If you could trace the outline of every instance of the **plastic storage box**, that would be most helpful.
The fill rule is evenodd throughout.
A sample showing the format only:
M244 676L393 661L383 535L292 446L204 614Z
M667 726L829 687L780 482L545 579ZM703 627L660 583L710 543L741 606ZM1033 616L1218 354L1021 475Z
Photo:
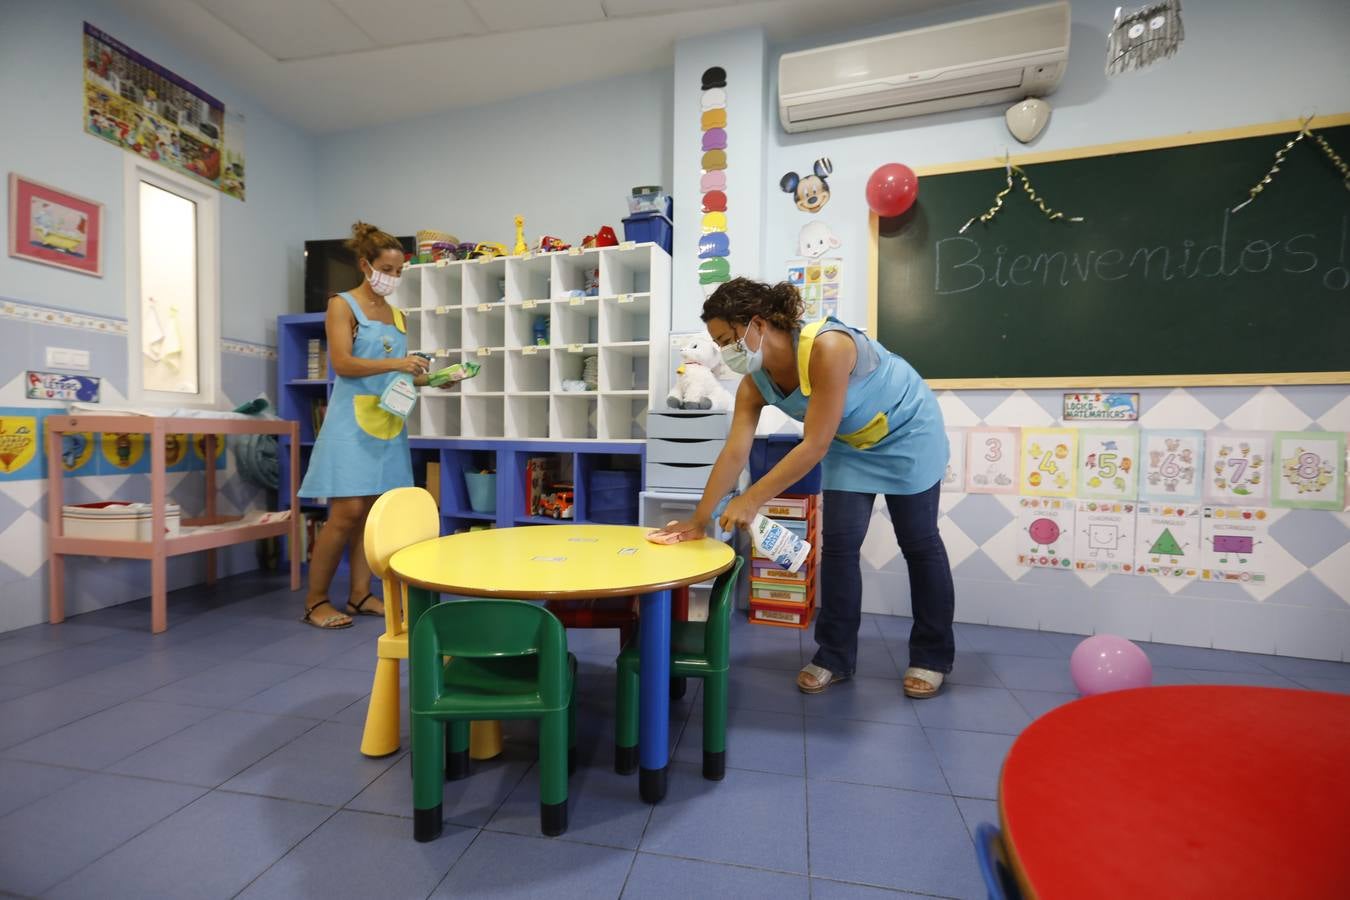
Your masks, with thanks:
M465 470L464 475L470 508L475 512L487 514L496 513L496 473L484 473Z
M668 253L671 252L673 237L673 225L671 219L659 213L642 213L623 218L624 240L638 243L651 242L659 246Z
M627 470L595 470L590 477L590 487L585 496L587 521L604 524L629 525L638 523L639 512L640 472Z
M752 481L758 481L791 451L801 440L795 436L769 436L756 438L752 448L749 465ZM821 492L822 476L821 468L819 464L806 475L782 492L786 494L803 495L811 495Z
M107 501L85 504L62 506L63 536L68 537L128 541L151 541L152 508L150 503ZM181 510L177 504L166 504L165 515L166 534L173 537L180 532Z

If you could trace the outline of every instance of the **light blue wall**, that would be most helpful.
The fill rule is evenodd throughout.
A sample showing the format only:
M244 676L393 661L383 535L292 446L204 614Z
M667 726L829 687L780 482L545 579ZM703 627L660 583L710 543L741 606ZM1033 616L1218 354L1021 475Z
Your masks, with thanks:
M88 21L223 100L228 110L242 112L246 120L247 203L221 195L221 334L228 338L271 343L277 314L302 309L303 240L314 232L315 182L312 163L313 139L300 129L280 121L180 48L172 39L124 16L109 3L92 0L3 1L0 19L0 120L8 123L0 140L0 172L15 172L104 203L104 277L95 278L0 255L0 294L23 301L117 317L126 317L123 224L123 150L82 132L82 22ZM0 382L13 376L0 363ZM0 224L0 237L7 241L7 220Z
M345 237L354 219L368 220L395 234L411 234L420 229L446 230L464 240L514 241L513 215L526 217L526 237L532 244L545 232L574 244L603 224L610 224L622 238L621 219L628 214L624 198L632 186L660 183L669 190L671 167L671 70L665 69L588 83L485 106L461 109L374 129L360 128L323 138L317 154L318 236ZM472 91L472 84L447 86L444 90ZM352 110L352 124L359 124L362 110Z

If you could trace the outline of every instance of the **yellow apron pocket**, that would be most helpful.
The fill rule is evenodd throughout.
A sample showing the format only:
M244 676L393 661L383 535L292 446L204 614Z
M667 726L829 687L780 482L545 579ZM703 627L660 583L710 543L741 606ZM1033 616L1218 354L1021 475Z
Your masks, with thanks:
M853 433L836 435L838 439L860 450L865 450L877 444L889 434L889 425L887 415L883 412L879 412L867 425Z
M379 406L379 397L375 395L355 395L353 399L354 417L359 427L370 436L382 440L391 440L400 434L405 424L403 419L388 412Z

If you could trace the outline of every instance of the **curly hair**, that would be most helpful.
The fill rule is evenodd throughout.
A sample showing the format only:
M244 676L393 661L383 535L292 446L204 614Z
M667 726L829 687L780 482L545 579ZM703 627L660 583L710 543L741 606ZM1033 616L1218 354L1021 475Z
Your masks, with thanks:
M373 262L386 250L396 250L402 255L404 251L398 239L369 223L358 221L352 225L350 238L345 242L345 246L350 250L358 261L363 260Z
M713 319L721 319L731 324L744 325L757 315L782 331L793 331L799 328L805 311L804 304L796 287L786 281L771 285L742 277L737 277L721 285L705 302L701 315L702 321L706 323Z

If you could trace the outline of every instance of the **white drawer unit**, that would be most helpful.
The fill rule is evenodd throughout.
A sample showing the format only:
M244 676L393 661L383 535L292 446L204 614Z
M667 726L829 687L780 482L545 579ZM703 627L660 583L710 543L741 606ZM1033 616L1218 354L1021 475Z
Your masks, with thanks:
M725 442L731 418L730 412L651 409L647 417L647 458L646 486L653 490L702 491L712 467Z
M649 410L647 428L649 438L673 438L715 440L720 443L725 440L730 427L731 413L726 411L679 410L667 408Z

